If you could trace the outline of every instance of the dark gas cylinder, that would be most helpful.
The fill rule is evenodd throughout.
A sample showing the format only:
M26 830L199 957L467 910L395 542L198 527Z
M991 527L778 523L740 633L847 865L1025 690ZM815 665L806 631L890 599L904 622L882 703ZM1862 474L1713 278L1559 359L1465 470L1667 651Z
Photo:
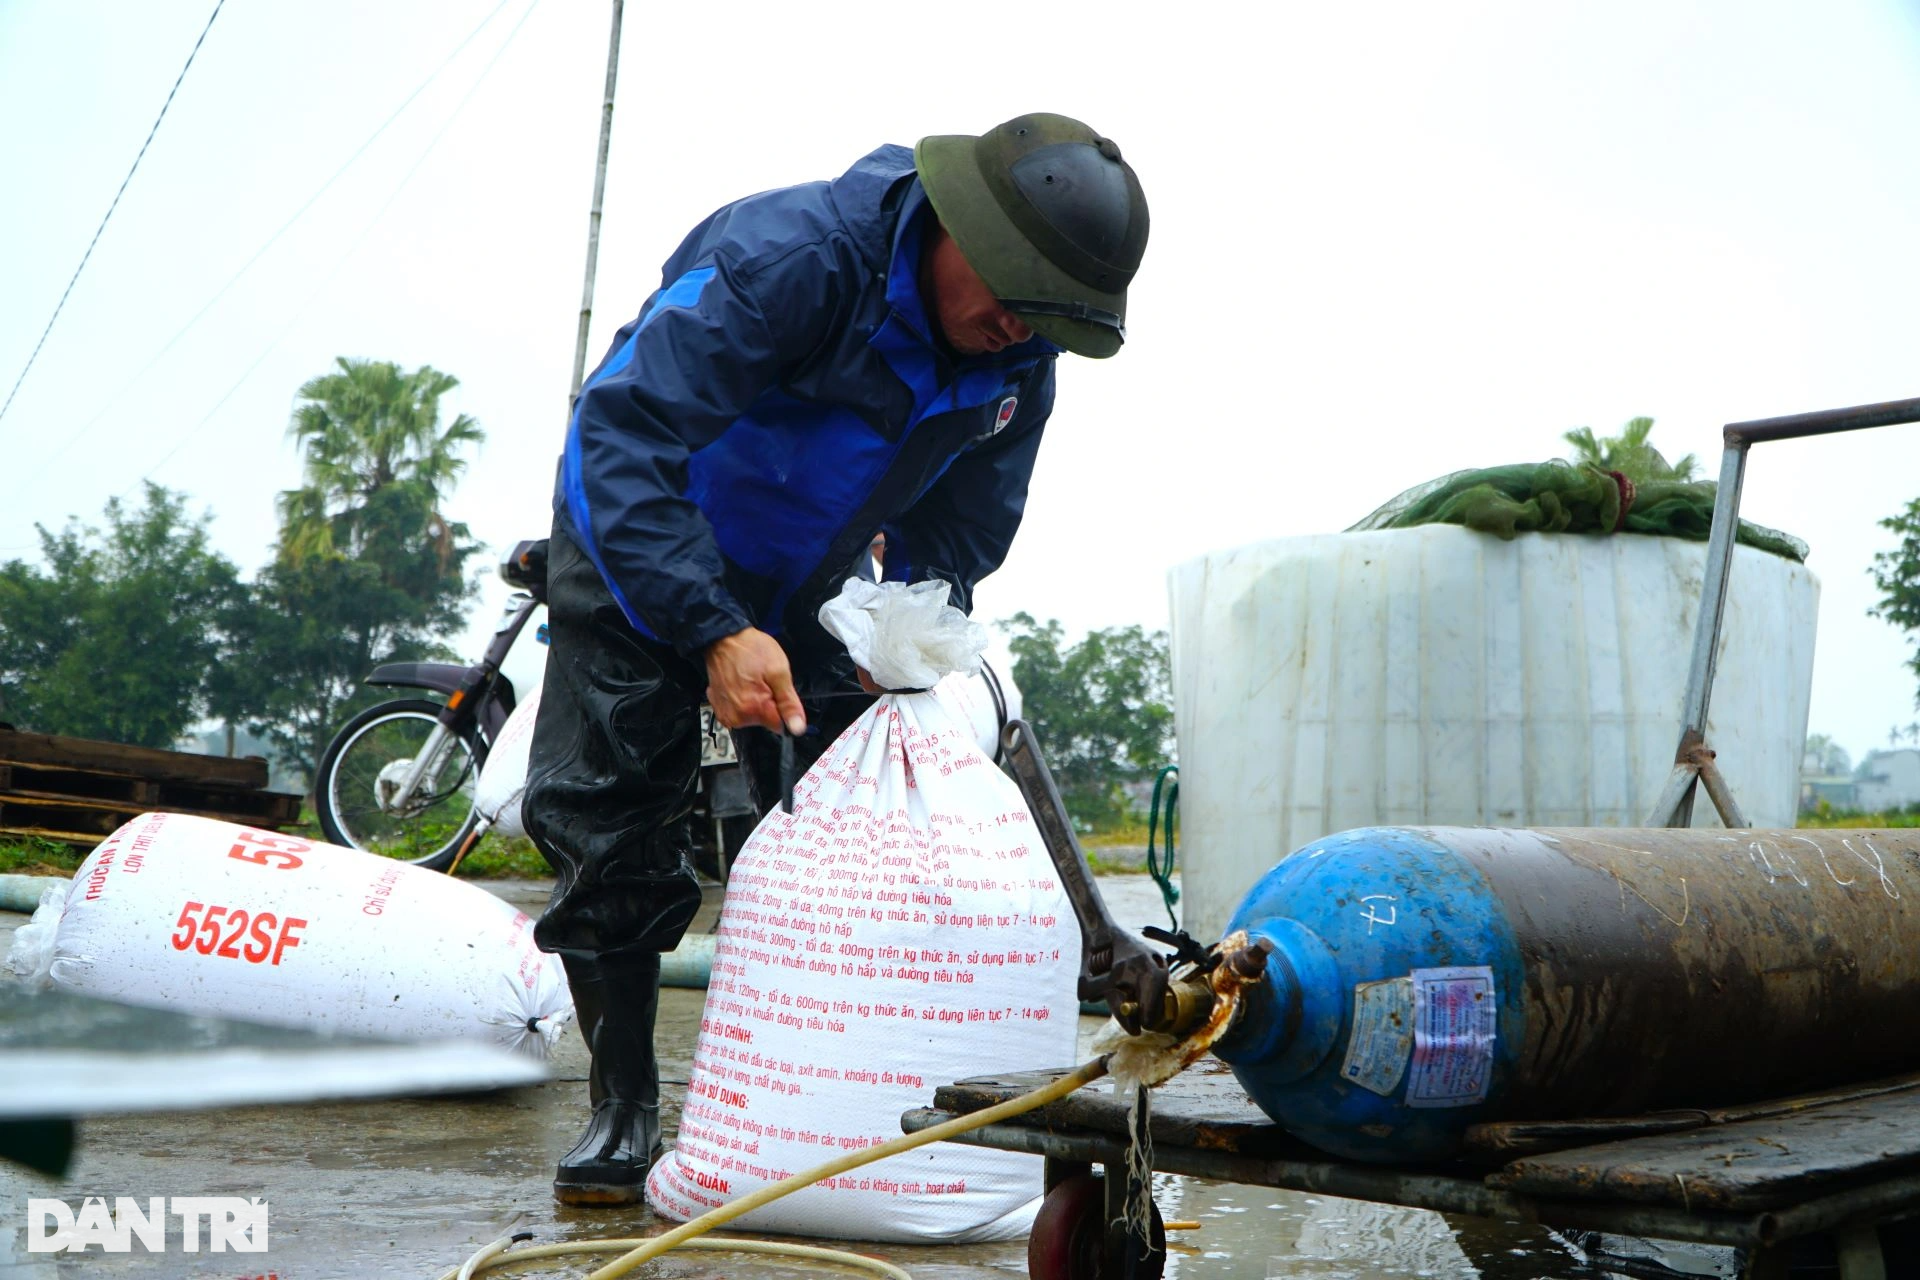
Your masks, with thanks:
M1364 828L1316 841L1279 863L1245 896L1230 925L1274 944L1267 974L1218 1052L1266 1114L1307 1141L1344 1157L1368 1160L1433 1160L1457 1153L1467 1126L1485 1121L1622 1115L1669 1107L1723 1105L1920 1067L1920 831Z

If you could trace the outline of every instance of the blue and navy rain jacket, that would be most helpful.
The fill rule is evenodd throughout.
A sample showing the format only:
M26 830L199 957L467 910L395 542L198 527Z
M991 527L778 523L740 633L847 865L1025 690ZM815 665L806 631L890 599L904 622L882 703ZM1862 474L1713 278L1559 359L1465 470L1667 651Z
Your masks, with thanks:
M663 286L619 335L577 400L557 483L556 505L634 627L697 661L708 643L752 625L785 638L790 648L832 650L814 615L854 572L876 530L887 533L887 580L945 579L964 609L977 582L1001 564L1016 530L1053 393L1056 347L1040 337L989 356L957 357L933 336L917 283L920 248L932 215L907 148L885 145L837 179L763 193L721 208L693 231L663 268Z

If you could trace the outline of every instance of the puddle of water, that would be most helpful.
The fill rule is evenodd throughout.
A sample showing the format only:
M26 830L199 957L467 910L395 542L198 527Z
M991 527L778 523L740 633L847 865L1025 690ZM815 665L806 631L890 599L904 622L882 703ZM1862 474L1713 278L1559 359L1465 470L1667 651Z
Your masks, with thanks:
M1200 1221L1199 1231L1175 1233L1170 1243L1168 1280L1267 1280L1270 1276L1314 1280L1599 1280L1608 1274L1583 1264L1541 1229L1449 1218L1429 1211L1157 1174L1154 1191L1164 1217Z

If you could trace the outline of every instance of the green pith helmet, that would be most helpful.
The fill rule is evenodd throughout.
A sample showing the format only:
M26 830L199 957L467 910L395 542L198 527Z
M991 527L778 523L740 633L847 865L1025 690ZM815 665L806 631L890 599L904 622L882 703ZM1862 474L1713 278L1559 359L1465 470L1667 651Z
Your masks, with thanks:
M952 135L923 137L914 151L916 168L935 211L968 263L1005 307L1044 336L1076 354L1099 358L1114 355L1124 340L1126 292L1142 258L1148 237L1149 213L1139 180L1115 144L1076 119L1036 112L1015 118L980 136Z

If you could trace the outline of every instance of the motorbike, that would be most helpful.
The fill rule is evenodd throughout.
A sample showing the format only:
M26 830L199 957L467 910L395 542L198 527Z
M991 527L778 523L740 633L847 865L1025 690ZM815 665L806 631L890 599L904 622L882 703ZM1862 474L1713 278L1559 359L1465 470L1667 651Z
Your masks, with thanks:
M359 712L338 731L319 758L313 797L320 827L328 841L438 870L446 868L479 821L472 794L489 749L517 705L516 689L500 667L545 597L547 542L543 540L518 542L498 567L502 578L515 588L481 660L467 666L437 662L403 662L378 665L363 682L374 687L417 690L424 695L386 701Z
M517 690L500 668L546 596L547 540L519 541L498 566L501 578L514 588L482 658L471 665L430 662L389 663L375 668L363 682L376 687L418 690L424 695L384 701L357 714L339 730L320 757L313 792L319 824L328 841L442 871L452 868L484 826L476 795L479 775L518 703ZM732 738L703 704L701 774L694 818L696 867L723 881L727 866L759 820ZM545 643L544 623L535 634Z

